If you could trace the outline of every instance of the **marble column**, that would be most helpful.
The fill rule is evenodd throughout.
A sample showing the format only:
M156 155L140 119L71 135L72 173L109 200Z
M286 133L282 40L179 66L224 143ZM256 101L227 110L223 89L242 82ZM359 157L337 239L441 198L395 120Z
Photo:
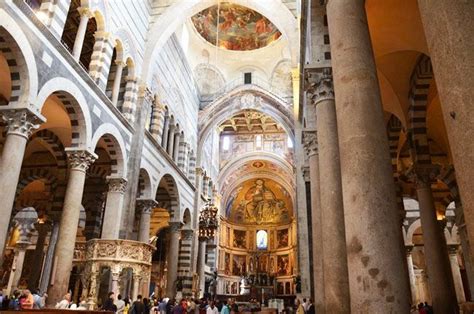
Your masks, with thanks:
M312 100L316 106L317 124L317 135L319 155L319 182L325 182L320 187L320 205L322 229L323 261L325 300L326 313L350 313L350 304L346 246L342 192L337 128L332 72L331 68L323 68L309 73L309 81L311 86L308 90L309 95L312 95Z
M137 300L137 295L138 297L141 281L141 275L135 274L134 272L133 277L133 285L132 296L132 300L135 301Z
M107 177L108 185L108 191L107 195L103 221L102 228L101 239L119 239L120 223L119 223L122 219L122 214L124 198L124 194L126 189L127 181L125 178L119 177Z
M414 270L414 267L412 255L413 245L409 245L411 246L406 246L406 255L408 270L409 279L411 296L412 304L417 304L418 300L417 297L416 278Z
M161 144L163 135L164 119L165 119L164 114L164 108L160 103L158 97L156 95L154 104L152 108L152 115L150 127L150 131L153 136L157 141L160 145Z
M122 79L122 75L123 69L126 65L123 61L116 61L116 69L115 76L113 84L111 101L114 106L117 106L119 94L120 94L120 87Z
M170 222L170 242L168 251L167 262L168 263L167 274L166 297L174 298L176 294L176 285L178 270L179 242L180 242L181 224L180 222Z
M458 185L469 239L470 254L464 258L469 260L469 264L474 266L474 214L474 186L471 181L474 176L474 145L473 136L474 114L472 101L474 97L474 43L474 6L472 1L456 0L452 1L434 0L417 0L431 60L445 125L456 172L456 181Z
M155 200L151 199L137 199L137 208L140 213L140 221L139 226L138 241L148 243L150 238L150 223L152 210L159 204Z
M120 273L115 271L111 273L111 288L110 290L115 293L115 298L117 298L117 296L120 292L119 282L120 278Z
M2 264L3 258L3 250L5 246L8 234L9 225L16 192L17 185L19 178L26 145L29 137L34 129L38 128L39 124L45 121L43 117L27 109L23 109L15 109L1 110L0 115L6 125L6 131L7 131L2 154L0 160L0 217L3 217L0 220L0 265Z
M166 111L166 114L164 120L162 138L161 145L164 150L168 149L167 148L168 139L169 127L170 118L168 113Z
M73 48L72 54L75 60L79 61L81 54L82 50L88 23L89 19L93 16L93 13L87 8L82 8L82 7L78 9L78 10L80 14L80 21L76 35Z
M175 133L174 138L174 145L172 153L172 158L177 164L178 160L179 151L180 141L180 134L178 129Z
M387 139L376 69L368 27L364 0L330 0L327 5L327 14L329 30L334 81L344 207L350 293L352 313L366 313L385 312L408 313L410 305L409 286L399 218Z
M421 168L419 167L415 178L416 182L416 189L420 210L421 225L423 232L423 238L425 258L429 284L432 298L433 307L436 312L443 313L452 313L456 311L456 305L457 305L452 276L447 255L444 233L437 218L436 210L431 189L431 181L430 177L431 167L429 166Z
M323 265L322 225L321 218L320 193L320 182L319 161L317 135L317 131L305 131L303 134L303 141L305 150L308 157L310 172L311 205L312 240L313 268L315 308L317 313L325 313L324 301L325 297Z
M198 297L201 298L204 296L205 290L205 259L207 243L207 238L205 237L199 237L199 256L197 270L199 278L199 288Z
M48 242L48 247L45 258L44 266L42 271L39 288L42 293L47 291L49 283L51 278L51 274L53 265L53 258L56 245L58 237L59 229L59 222L53 220L51 233Z
M172 158L172 156L174 149L175 132L176 126L173 124L172 123L169 127L168 141L168 145L166 149L167 152L170 157Z
M48 303L53 306L67 292L72 265L76 237L84 187L86 172L89 167L98 157L93 153L85 150L76 150L68 147L66 150L68 156L69 174L68 182L64 200L63 210L60 223L58 235L58 239L53 259L55 263L54 272L52 275L52 285L48 290Z
M460 270L457 251L458 251L458 246L456 245L449 245L448 248L450 264L453 278L457 301L459 304L462 303L466 302L466 298Z

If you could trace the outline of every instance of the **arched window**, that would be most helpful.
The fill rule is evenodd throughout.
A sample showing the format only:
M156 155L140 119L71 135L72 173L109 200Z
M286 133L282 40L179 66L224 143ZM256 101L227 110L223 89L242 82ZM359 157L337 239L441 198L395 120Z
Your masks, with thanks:
M267 231L263 230L258 230L256 236L256 243L257 249L262 250L266 250L268 246L268 236Z

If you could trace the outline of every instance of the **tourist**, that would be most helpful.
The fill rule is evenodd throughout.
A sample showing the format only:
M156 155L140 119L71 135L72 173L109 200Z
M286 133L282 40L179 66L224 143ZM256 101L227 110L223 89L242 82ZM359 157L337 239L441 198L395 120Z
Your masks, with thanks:
M34 298L30 291L30 290L27 289L23 291L24 300L21 303L21 309L24 310L29 309L33 309L34 305Z
M424 309L424 305L423 303L419 303L418 306L418 313L421 314L428 314L425 308Z
M126 301L122 300L122 296L119 294L118 293L117 299L115 303L117 310L116 308L116 313L119 314L123 314L124 312L125 306L125 302Z
M194 298L190 298L192 299L188 300L187 305L187 313L192 314L198 314L194 312L196 312L196 304L194 300Z
M76 310L82 310L80 311L87 310L87 304L85 300L81 300L83 301L80 301L79 305L78 305Z
M215 305L215 302L211 300L209 303L209 305L206 310L206 314L219 314L219 311Z
M66 293L61 301L56 304L55 307L57 309L65 309L69 308L71 301L71 297L70 293Z
M8 295L5 295L3 298L2 304L0 305L0 309L5 310L7 310L9 305L10 299Z
M305 312L303 305L299 299L297 299L296 302L296 314L304 314Z
M183 299L175 306L174 307L172 313L175 314L185 314L186 312L185 305L186 301L187 300Z
M13 295L10 300L8 305L8 309L11 310L19 310L20 308L19 298L20 296L20 292L16 290L17 291L14 291Z
M309 314L315 314L315 308L312 302L312 300L310 297L308 300L306 313Z
M306 298L303 298L303 302L302 305L305 313L306 312L308 311L308 302Z
M220 313L223 314L230 314L230 309L227 304L227 301L224 300L222 303L222 307Z
M3 299L4 299L3 295L3 291L0 290L0 309L2 309Z
M164 297L163 299L161 299L158 305L158 310L160 314L166 314L166 309L167 303Z
M114 296L115 296L114 292L110 292L109 291L108 296L107 300L104 303L102 307L103 310L109 311L116 312L117 308L117 307L114 303Z
M231 298L233 299L230 299L230 307L231 313L233 313L234 314L239 312L238 306L236 302L235 303L235 299Z
M433 311L432 305L431 307L425 300L424 305L424 309L425 309L427 314L431 314L435 313Z
M34 303L33 308L36 309L41 309L44 307L45 303L45 296L47 296L45 293L42 297L39 289L36 289L33 295Z
M143 302L145 309L145 313L149 314L151 309L150 302L148 298L143 298Z
M173 309L175 305L175 299L171 298L172 299L169 299L166 305L166 314L171 314L173 313Z
M130 309L129 313L132 314L150 314L145 312L145 307L142 301L142 295L138 295L136 301L134 301Z
M130 305L130 300L127 296L124 300L125 303L124 314L128 314L129 313Z

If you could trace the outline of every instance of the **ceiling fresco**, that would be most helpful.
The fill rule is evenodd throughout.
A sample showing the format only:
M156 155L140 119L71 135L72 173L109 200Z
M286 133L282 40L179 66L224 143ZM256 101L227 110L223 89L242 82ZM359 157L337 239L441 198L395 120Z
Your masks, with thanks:
M227 217L232 221L236 223L249 224L272 224L287 223L291 220L292 206L291 197L287 191L278 183L270 179L263 179L257 178L245 182L237 187L233 192L226 205L226 209Z
M217 45L222 49L241 51L252 50L262 48L275 41L281 37L281 33L275 25L259 13L243 6L224 2L210 7L198 13L191 18L194 25L199 34L207 41L215 46L217 41Z

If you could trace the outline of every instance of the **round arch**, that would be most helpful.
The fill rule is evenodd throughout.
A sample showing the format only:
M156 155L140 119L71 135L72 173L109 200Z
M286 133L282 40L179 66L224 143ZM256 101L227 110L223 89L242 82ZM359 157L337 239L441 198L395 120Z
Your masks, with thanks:
M127 170L127 157L125 149L125 143L122 136L116 127L110 123L106 123L101 125L96 131L93 137L92 142L92 148L96 147L100 139L103 138L106 144L105 148L110 158L114 161L112 164L112 175L126 176Z
M156 190L154 194L156 195L155 199L158 203L159 207L167 208L170 214L170 221L177 221L181 218L180 201L180 197L177 183L174 177L170 174L166 172L160 179Z
M38 74L35 55L26 36L22 31L20 26L16 23L14 19L3 10L0 10L0 36L3 39L0 45L7 60L11 57L14 58L15 70L13 73L11 70L11 77L15 72L15 80L12 76L12 93L10 99L10 105L14 106L16 105L25 106L33 103L38 91ZM11 52L6 53L7 50Z
M149 170L146 169L142 167L140 170L139 174L139 178L138 189L137 198L144 199L149 199L153 198L152 191L152 186L151 179L149 174Z
M225 94L226 95L217 99L203 110L199 118L199 134L198 147L197 151L201 153L205 142L213 129L230 117L244 110L249 109L260 111L270 116L276 121L280 123L290 137L294 140L294 126L293 115L290 108L284 101L277 98L267 91L257 86L240 86ZM197 165L201 164L201 154L197 155Z
M90 114L86 99L78 87L71 81L62 77L58 77L50 80L44 84L33 103L36 108L41 111L43 106L50 95L55 94L61 100L67 111L71 120L73 139L71 146L83 149L91 149L92 125Z
M143 80L148 83L151 81L154 68L152 64L156 57L160 49L177 28L195 14L215 4L215 0L179 0L165 11L159 18L149 32L151 36L145 48ZM293 65L296 65L298 61L298 53L299 41L297 20L284 4L282 1L237 0L232 0L232 2L249 8L260 13L266 17L281 31L283 36L287 40Z
M226 181L228 181L231 175L232 174L237 172L238 168L250 162L257 160L261 160L271 162L277 164L283 171L283 173L273 173L274 176L279 178L284 181L287 181L290 185L294 184L293 180L294 170L292 165L287 161L274 153L262 151L254 152L247 153L237 156L230 161L220 170L219 175L217 181L221 191L227 186Z

